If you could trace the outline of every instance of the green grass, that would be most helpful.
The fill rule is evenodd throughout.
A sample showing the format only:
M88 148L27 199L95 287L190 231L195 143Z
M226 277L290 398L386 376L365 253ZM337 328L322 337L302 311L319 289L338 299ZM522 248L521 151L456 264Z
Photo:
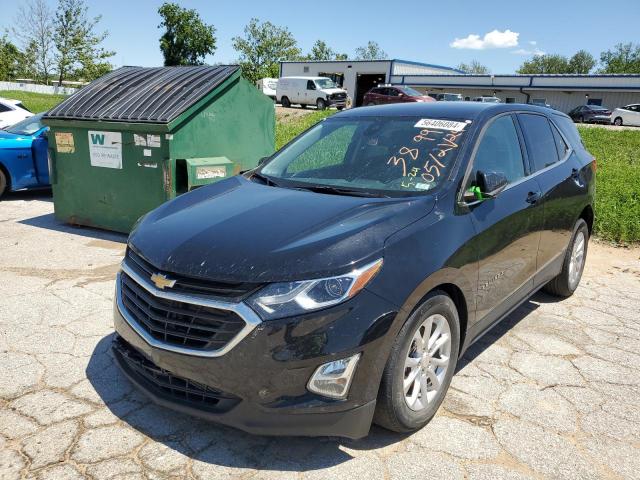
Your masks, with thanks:
M35 93L31 92L7 90L0 90L0 97L2 97L22 101L26 108L35 113L43 112L52 108L66 98L66 95L49 94Z
M276 146L276 150L278 150L296 136L321 120L337 112L334 110L326 110L322 111L315 111L312 113L299 117L290 120L286 118L276 123L276 136L275 140Z
M578 128L588 151L597 158L596 211L595 234L602 239L619 243L640 243L640 129L615 131L602 128Z

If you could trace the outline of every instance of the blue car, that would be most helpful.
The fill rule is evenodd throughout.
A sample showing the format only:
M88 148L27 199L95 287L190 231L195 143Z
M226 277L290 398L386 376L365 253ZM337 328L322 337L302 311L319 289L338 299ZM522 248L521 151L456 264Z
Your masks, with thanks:
M50 185L48 162L48 140L46 134L49 128L41 123L43 113L30 117L0 131L0 197L7 191L13 191L46 187Z

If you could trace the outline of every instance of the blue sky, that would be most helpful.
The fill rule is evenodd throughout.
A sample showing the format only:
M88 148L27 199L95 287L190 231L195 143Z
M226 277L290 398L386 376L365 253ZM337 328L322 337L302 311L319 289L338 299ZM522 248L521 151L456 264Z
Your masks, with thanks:
M475 59L486 65L495 73L511 73L535 51L568 55L584 48L598 58L600 52L619 42L640 41L640 0L619 0L607 3L597 0L540 0L534 1L500 0L441 2L395 2L374 0L366 2L302 0L254 0L218 1L190 0L177 2L184 6L197 9L203 19L217 28L218 50L207 62L231 62L238 57L231 44L232 37L240 34L252 16L288 27L304 52L308 51L316 39L323 39L335 50L353 55L355 48L375 39L391 57L452 66ZM88 0L91 15L103 14L102 27L110 32L104 47L118 52L111 62L117 66L126 65L154 66L163 64L158 45L159 36L157 8L162 4L162 0ZM12 26L18 7L19 0L0 0L0 32ZM53 6L56 0L48 0Z

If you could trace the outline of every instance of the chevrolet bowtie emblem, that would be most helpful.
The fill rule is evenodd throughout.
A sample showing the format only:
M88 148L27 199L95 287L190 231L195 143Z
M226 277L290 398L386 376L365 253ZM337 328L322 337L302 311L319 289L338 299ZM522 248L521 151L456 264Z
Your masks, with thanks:
M162 289L167 288L171 288L176 284L176 280L167 278L164 274L156 273L150 277L152 282L156 285L157 288Z

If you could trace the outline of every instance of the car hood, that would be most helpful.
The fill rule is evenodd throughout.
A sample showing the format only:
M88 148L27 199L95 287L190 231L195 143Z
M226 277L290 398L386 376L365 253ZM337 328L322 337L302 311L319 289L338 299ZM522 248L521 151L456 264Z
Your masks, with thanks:
M30 148L32 140L31 136L27 136L12 134L4 131L0 131L0 149L9 148Z
M325 89L321 89L322 92L326 94L344 93L346 91L340 88L327 88Z
M237 176L181 196L161 206L144 217L130 235L129 245L158 269L183 275L222 281L259 282L286 281L323 277L343 273L381 256L385 240L395 232L429 213L435 204L431 196L407 198L368 198L326 194L261 185Z

